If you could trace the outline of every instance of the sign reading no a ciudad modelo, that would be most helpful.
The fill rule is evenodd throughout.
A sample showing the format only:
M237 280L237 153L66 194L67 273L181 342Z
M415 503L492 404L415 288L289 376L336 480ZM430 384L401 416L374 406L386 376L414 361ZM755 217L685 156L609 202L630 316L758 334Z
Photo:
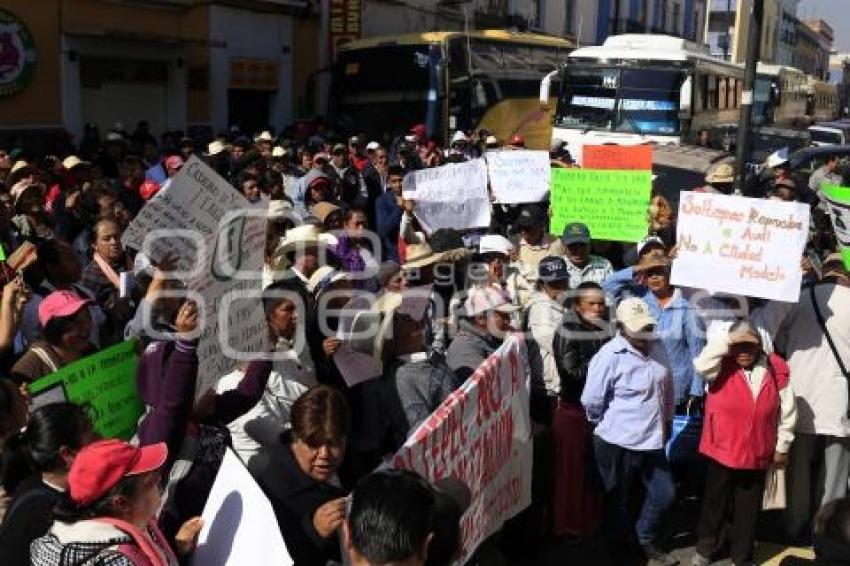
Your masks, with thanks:
M0 97L6 97L14 95L24 90L31 80L35 70L36 62L36 51L35 44L32 34L26 25L18 16L4 9L0 9Z
M800 264L809 226L809 207L804 204L693 192L681 192L677 225L678 254L673 264L671 282L675 285L788 302L798 302L802 275Z

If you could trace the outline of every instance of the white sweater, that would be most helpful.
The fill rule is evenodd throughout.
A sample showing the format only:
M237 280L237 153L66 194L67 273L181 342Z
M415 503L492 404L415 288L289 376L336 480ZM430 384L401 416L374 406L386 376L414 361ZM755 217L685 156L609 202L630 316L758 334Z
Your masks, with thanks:
M777 347L786 353L791 372L791 382L797 398L798 416L796 431L800 433L829 435L841 437L850 437L850 422L847 418L848 400L848 384L818 323L811 301L809 289L805 288L801 293L799 302L785 321L777 338ZM828 284L820 284L815 287L817 300L829 331L845 366L850 366L850 288Z

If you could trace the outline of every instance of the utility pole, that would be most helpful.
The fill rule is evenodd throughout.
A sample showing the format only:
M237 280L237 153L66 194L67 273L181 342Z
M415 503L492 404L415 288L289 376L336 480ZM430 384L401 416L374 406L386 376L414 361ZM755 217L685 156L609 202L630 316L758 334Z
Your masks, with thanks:
M735 186L737 194L743 194L746 174L746 161L750 153L752 113L757 64L759 58L762 27L764 12L764 0L752 0L749 22L749 30L747 42L746 63L744 85L740 108L740 119L737 133L736 152L736 173Z
M620 25L621 0L614 0L614 13L613 20L614 18L613 30L611 35L617 35L620 31Z
M732 25L731 18L732 11L731 10L731 0L727 0L726 10L725 15L725 41L723 47L723 55L725 61L730 61L729 52L731 45L731 29Z

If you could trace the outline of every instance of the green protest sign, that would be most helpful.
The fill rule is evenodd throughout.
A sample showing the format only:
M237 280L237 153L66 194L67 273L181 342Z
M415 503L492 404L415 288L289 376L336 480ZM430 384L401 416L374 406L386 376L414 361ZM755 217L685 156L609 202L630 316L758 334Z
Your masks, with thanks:
M850 187L843 187L835 185L823 185L821 189L825 197L825 201L831 218L837 242L839 245L845 267L850 270Z
M135 378L139 357L136 350L137 344L135 340L128 340L73 363L32 383L29 388L34 404L39 405L39 395L48 396L51 402L64 400L86 407L94 424L96 432L105 438L130 439L135 433L137 422L144 410L137 391Z
M570 168L552 170L550 199L552 211L550 230L552 234L561 235L566 225L572 222L581 222L587 225L593 239L630 242L638 242L648 233L648 211L652 186L651 171L633 170L594 170Z
M6 256L4 248L2 244L0 244L0 261L6 261Z

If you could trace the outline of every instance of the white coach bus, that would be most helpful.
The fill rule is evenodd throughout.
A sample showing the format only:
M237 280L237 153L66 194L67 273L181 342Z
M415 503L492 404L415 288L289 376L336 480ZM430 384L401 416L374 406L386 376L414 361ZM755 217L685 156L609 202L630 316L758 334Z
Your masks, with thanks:
M564 67L544 78L541 87L541 104L544 91L548 94L551 80L559 74L560 84L558 102L554 120L553 139L565 140L574 158L581 161L581 147L586 144L618 144L627 145L647 143L674 144L695 140L699 130L721 123L738 122L744 74L744 67L714 58L708 54L707 49L687 40L664 35L640 34L626 34L608 38L603 45L576 49L570 54Z

